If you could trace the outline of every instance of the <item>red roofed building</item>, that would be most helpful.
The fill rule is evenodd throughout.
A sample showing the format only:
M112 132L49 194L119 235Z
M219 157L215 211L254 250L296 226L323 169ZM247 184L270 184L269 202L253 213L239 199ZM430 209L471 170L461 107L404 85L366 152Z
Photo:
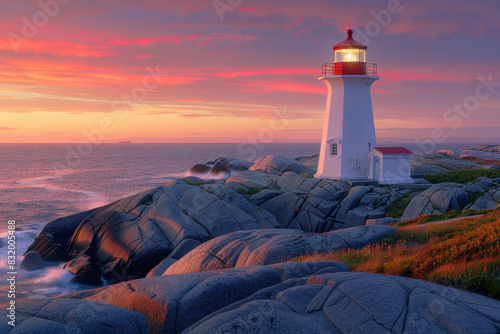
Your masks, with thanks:
M413 155L412 152L403 147L375 147L370 155L371 159L370 173L369 178L376 180L381 184L413 183L415 182L411 177L411 162L410 160Z

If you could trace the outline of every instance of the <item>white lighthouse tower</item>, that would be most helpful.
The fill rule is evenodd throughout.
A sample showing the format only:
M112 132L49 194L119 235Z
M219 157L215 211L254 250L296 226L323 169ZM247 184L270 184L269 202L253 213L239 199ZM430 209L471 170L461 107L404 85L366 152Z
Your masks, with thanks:
M353 32L350 28L347 32L347 39L334 47L334 64L323 64L323 74L319 79L325 83L328 89L328 93L318 169L314 177L342 180L365 180L373 176L370 154L377 145L370 89L372 84L378 79L376 64L370 64L366 63L367 47L352 38Z

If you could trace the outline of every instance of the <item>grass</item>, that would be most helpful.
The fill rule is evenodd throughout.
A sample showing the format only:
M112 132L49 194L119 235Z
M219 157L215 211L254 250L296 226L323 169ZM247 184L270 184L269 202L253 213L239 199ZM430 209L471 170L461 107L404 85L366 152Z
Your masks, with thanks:
M479 177L500 178L500 169L468 169L464 170L451 171L444 173L437 174L431 175L425 175L425 179L433 183L450 182L459 183L463 183L472 182Z
M251 188L247 191L243 190L245 189L239 188L235 190L237 191L236 192L240 194L245 194L252 195L257 193L261 190L260 189L256 188Z
M407 206L410 204L411 200L410 195L411 195L416 192L420 192L423 190L419 189L414 189L407 193L403 196L394 201L392 205L388 208L387 212L387 216L390 217L397 218L401 218Z
M314 177L310 175L306 172L299 174L301 177L306 178L312 178Z
M247 193L248 195L252 195L257 193L261 190L257 188L250 188Z
M205 183L195 182L188 179L184 179L185 182L191 185L196 186L200 186L204 184Z
M466 218L453 222L424 226L417 226L413 224L402 226L392 237L360 249L346 249L342 251L308 255L293 260L298 261L338 261L346 263L352 271L368 272L408 277L425 280L489 296L500 300L500 207L495 210L485 210L484 216L473 218ZM429 219L420 217L424 220Z
M468 217L488 213L491 211L489 210L482 210L478 211L472 210L463 211L453 210L443 214L432 214L423 216L410 220L399 223L389 224L392 226L400 228L400 227L420 225L432 222L442 221L457 218L464 217Z

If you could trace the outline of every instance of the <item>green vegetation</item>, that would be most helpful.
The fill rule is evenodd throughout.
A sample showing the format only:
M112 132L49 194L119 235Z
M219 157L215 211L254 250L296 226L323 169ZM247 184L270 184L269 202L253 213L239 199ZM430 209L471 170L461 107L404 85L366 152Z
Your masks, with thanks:
M204 183L195 182L188 179L184 179L185 182L191 185L196 186L200 186L204 184Z
M247 191L243 190L245 189L239 188L235 190L237 191L236 192L240 194L245 194L252 195L257 193L261 190L260 189L256 188L251 188Z
M252 195L257 193L261 190L257 188L250 188L247 193L248 195Z
M484 190L483 192L474 192L466 190L471 196L470 206L474 205L478 199L484 195L485 194Z
M425 280L452 287L486 295L493 298L500 299L500 207L495 210L485 210L483 217L465 218L457 221L439 224L423 226L415 226L428 218L417 218L416 223L403 226L392 237L360 249L347 249L337 252L307 255L294 259L294 261L340 261L346 263L352 271L368 272L409 277Z
M466 170L449 171L449 172L432 175L426 175L425 179L433 183L450 182L459 183L463 183L472 182L479 177L500 178L500 169L468 169Z
M394 201L392 205L388 208L387 212L387 216L390 217L397 218L401 218L404 212L404 211L411 201L411 200L410 196L415 193L420 191L421 193L422 189L414 189L407 193L403 196Z
M302 173L301 172L300 176L306 178L312 178L314 177L310 175L306 172Z

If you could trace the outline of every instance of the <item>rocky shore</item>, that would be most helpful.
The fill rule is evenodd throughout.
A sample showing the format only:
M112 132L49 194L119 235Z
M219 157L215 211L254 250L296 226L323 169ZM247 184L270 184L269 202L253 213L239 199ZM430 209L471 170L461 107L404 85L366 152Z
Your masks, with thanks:
M408 333L425 327L424 332L445 333L460 330L464 333L498 333L500 329L500 302L483 296L413 279L364 273L351 273L345 264L337 262L286 262L300 255L362 247L392 235L398 229L383 225L366 226L366 220L383 219L395 201L411 194L411 199L403 214L403 218L459 210L496 208L500 201L500 179L479 178L466 184L448 183L432 184L422 179L415 185L378 186L372 185L351 186L344 182L312 178L319 160L315 155L290 159L274 156L263 157L252 163L229 157L194 166L186 177L95 209L55 220L46 225L29 249L24 264L25 268L38 268L42 262L66 263L65 268L75 274L74 280L99 287L105 279L109 286L61 297L41 300L19 300L19 307L22 317L15 329L5 328L6 333L35 333L37 328L46 328L55 332L106 333L124 332L119 328L129 328L136 333L224 333L251 332L357 333L366 332ZM415 176L472 168L499 168L493 160L500 160L499 146L484 145L460 150L419 154L412 159L412 172Z

